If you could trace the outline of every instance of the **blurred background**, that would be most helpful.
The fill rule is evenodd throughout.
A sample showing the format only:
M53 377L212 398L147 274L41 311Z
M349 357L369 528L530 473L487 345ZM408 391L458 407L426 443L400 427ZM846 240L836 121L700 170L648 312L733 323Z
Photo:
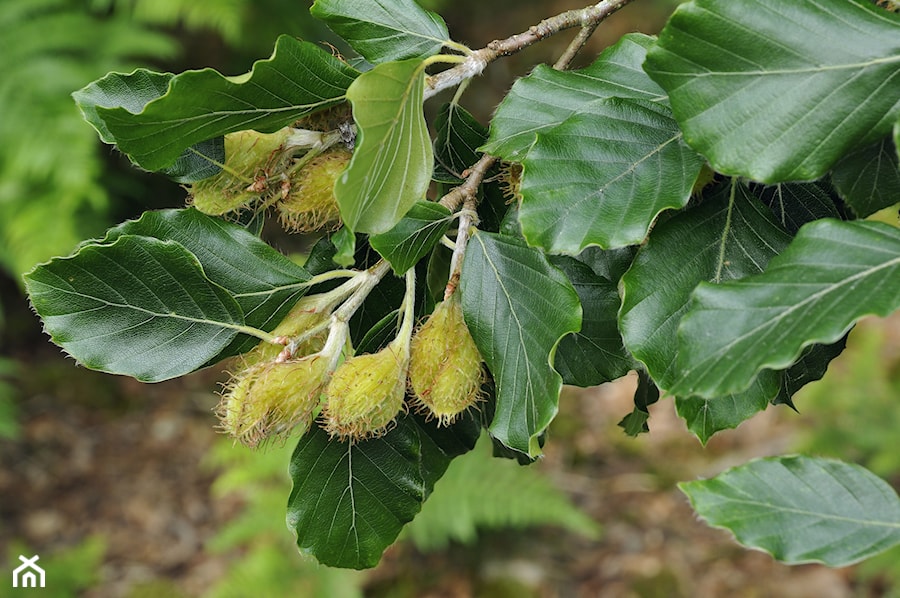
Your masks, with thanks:
M149 209L183 206L185 193L176 183L134 169L82 120L69 94L112 70L127 72L139 66L174 72L210 66L230 75L247 71L254 60L269 57L277 34L337 42L308 16L308 0L3 0L0 4L0 304L0 597L17 595L8 582L20 555L38 554L52 581L46 591L22 590L22 595L112 597L371 596L375 597L756 596L825 597L900 596L900 550L840 571L817 566L785 567L764 554L743 550L728 535L698 522L674 483L713 474L753 457L800 451L855 460L900 486L900 318L865 321L854 329L846 352L834 362L825 378L794 398L800 413L774 408L701 447L675 415L671 400L651 406L650 435L628 439L615 424L632 409L633 377L592 389L565 389L543 460L528 468L485 458L484 446L454 462L423 511L374 571L335 571L301 559L284 524L290 446L252 453L215 434L212 412L224 374L216 368L153 386L81 369L48 342L22 293L21 274L53 256L69 254L81 240L101 235L107 227ZM428 0L421 3L443 15L454 38L474 48L523 30L547 16L584 5L584 0ZM553 62L573 35L573 31L492 64L465 95L463 104L485 123L512 81L538 62ZM575 66L583 66L626 32L656 33L678 0L641 0L604 22Z

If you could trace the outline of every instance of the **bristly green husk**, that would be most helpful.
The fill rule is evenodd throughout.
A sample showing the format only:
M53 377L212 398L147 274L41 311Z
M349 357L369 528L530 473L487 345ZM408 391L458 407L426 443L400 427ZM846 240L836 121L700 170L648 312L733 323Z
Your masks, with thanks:
M447 300L437 304L432 314L412 338L409 374L410 383L418 403L442 425L449 425L463 412L477 401L483 377L481 356L464 321L461 304L454 294Z
M348 358L334 373L326 391L327 401L323 409L323 427L331 436L352 441L378 436L384 433L403 408L406 385L406 375L409 358L408 350L404 349L401 343L395 342L379 352Z
M255 447L268 440L283 440L295 429L305 432L311 420L313 411L318 407L323 390L327 382L328 359L317 354L300 359L283 363L265 362L250 366L234 376L226 388L217 410L221 423L221 429L248 447Z
M236 132L225 135L225 168L215 176L193 183L190 190L190 203L200 211L210 215L220 215L239 210L250 205L268 190L268 178L276 174L274 170L283 169L284 164L279 164L279 150L291 134L291 128L284 128L271 134L265 134L250 130Z
M291 189L288 197L277 204L280 220L285 229L292 232L308 232L322 230L333 230L341 225L340 211L334 193L334 183L347 167L352 154L343 147L329 150L314 158L290 179Z

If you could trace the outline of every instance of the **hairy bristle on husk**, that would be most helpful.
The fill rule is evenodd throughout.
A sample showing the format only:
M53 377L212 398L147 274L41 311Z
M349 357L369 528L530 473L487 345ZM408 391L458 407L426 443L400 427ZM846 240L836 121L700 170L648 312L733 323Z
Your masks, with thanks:
M393 343L377 353L357 356L347 359L334 373L326 391L326 403L323 409L323 427L331 436L352 441L378 436L384 433L404 407L408 354Z
M412 338L409 374L409 380L418 405L444 425L449 425L462 413L477 401L483 377L481 356L464 321L461 305L455 296L438 304L432 314Z
M328 360L318 355L312 355L298 360L281 363L266 362L252 365L236 374L225 388L217 410L220 421L220 428L246 446L255 447L267 441L284 439L297 429L303 432L308 428L313 411L317 408L327 380Z
M290 194L277 205L280 221L285 229L292 232L307 232L323 230L333 230L339 227L341 223L339 207L334 195L334 183L346 168L352 154L344 148L335 148L318 155L290 178Z

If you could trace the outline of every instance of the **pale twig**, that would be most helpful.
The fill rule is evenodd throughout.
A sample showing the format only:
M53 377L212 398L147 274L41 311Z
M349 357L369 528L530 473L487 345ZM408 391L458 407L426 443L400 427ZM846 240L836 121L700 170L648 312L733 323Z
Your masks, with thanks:
M444 295L445 300L452 295L459 283L461 267L469 236L469 229L473 224L476 212L477 202L477 191L488 171L494 164L498 158L489 154L484 154L479 161L464 173L466 178L463 184L455 188L441 198L440 203L454 212L462 206L459 216L458 231L454 249L451 259L450 274Z
M494 40L484 48L474 51L462 62L454 67L428 77L424 98L428 99L442 90L456 85L481 73L487 65L500 57L510 55L559 32L574 27L581 27L583 31L590 26L595 27L606 18L634 0L604 0L586 8L571 10L546 19L531 27L526 31L502 40Z

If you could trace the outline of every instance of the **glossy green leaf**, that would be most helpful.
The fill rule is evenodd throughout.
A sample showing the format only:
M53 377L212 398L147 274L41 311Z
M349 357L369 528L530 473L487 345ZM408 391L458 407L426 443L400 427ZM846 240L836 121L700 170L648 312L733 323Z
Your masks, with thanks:
M715 170L769 183L820 178L846 153L861 144L873 142L888 134L900 111L900 17L866 2L842 0L813 0L799 3L780 0L696 0L680 5L659 35L659 41L648 53L645 69L668 93L676 117L689 144L707 158Z
M675 404L677 413L685 422L688 429L705 445L711 436L720 431L735 428L741 423L767 408L768 404L776 399L782 383L782 376L772 371L766 371L757 376L750 388L743 392L712 398L705 398L697 396L676 397Z
M818 344L807 347L799 360L786 371L782 377L782 390L773 402L777 404L786 404L795 409L791 398L799 389L811 382L819 380L825 375L828 366L831 361L843 352L847 341L847 334L835 343L825 345Z
M573 116L555 128L537 136L537 140L523 161L522 196L519 217L523 233L529 243L554 253L577 254L590 245L612 248L638 244L643 240L657 215L666 208L682 208L690 198L691 190L705 160L683 143L682 134L666 106L647 101L611 98L593 102L588 109Z
M896 152L898 156L898 160L900 160L900 118L898 118L893 127L893 139Z
M390 262L397 276L403 274L431 251L434 246L446 232L452 220L450 210L435 202L417 202L401 220L390 231L369 237L370 245Z
M467 111L457 104L450 103L443 106L435 119L436 136L434 146L436 165L433 179L450 184L459 184L463 178L463 172L474 165L482 157L477 148L487 139L488 130Z
M682 483L678 486L688 497L697 513L711 525L731 531L739 542L749 547L764 550L780 561L790 564L817 562L833 567L841 567L858 562L900 543L900 500L890 485L860 466L827 459L792 456L759 459L720 474L713 479Z
M725 184L696 207L675 216L654 228L647 243L638 253L630 269L622 278L622 306L619 316L619 324L625 345L635 358L643 362L657 385L669 392L677 377L677 326L689 305L691 293L700 281L724 281L760 272L767 262L787 245L790 239L776 224L770 211L743 186ZM744 393L724 393L708 402L698 401L689 393L679 395L676 404L680 414L686 418L688 428L704 442L716 431L733 427L763 408L778 395L781 384L779 375L762 376ZM710 401L723 401L721 406Z
M677 327L690 302L691 293L701 281L724 281L759 273L771 259L788 245L791 238L778 227L769 211L742 185L725 184L701 204L676 216L654 228L647 243L639 251L630 269L622 278L622 307L618 318L625 345L637 359L644 363L654 380L665 390L670 390L676 379Z
M831 186L823 181L817 181L810 183L783 183L771 186L752 185L752 190L772 211L781 227L793 235L805 224L821 218L842 218L837 208L835 201L839 201L838 196Z
M297 544L302 552L312 555L321 563L329 566L360 569L376 566L384 550L393 543L403 526L412 520L453 458L470 450L477 440L479 427L470 417L449 428L440 428L408 415L400 418L394 428L381 437L355 443L340 442L316 426L300 440L292 456L290 471L293 487L288 503L287 522L297 535Z
M190 184L214 176L222 171L222 166L225 162L225 145L223 135L208 140L200 142L186 149L175 161L172 165L160 171L176 182L184 184Z
M468 243L460 284L465 318L476 344L492 373L496 387L496 410L489 429L492 435L505 445L533 457L541 453L538 438L556 415L562 382L560 376L551 366L557 346L563 336L580 329L582 312L577 293L567 278L548 262L544 254L510 237L476 231Z
M33 305L52 339L86 367L111 373L130 375L144 382L156 382L183 375L201 367L227 347L243 326L243 316L237 302L223 289L208 279L196 257L177 242L125 235L108 245L87 244L71 257L55 259L37 267L25 276L26 287Z
M352 48L370 62L377 63L414 58L424 58L438 53L450 37L445 24L439 15L424 9L413 0L316 0L310 10L313 16L327 23L332 30L349 43Z
M784 369L796 360L805 346L818 342L831 343L841 338L856 320L870 314L885 316L900 307L900 229L883 223L862 221L844 222L827 219L805 225L786 250L769 264L764 273L738 281L717 285L701 284L694 293L692 304L679 329L679 379L670 389L673 393L694 394L709 397L743 390L762 369Z
M866 217L882 209L900 202L900 163L893 141L889 136L872 145L866 146L848 154L836 164L832 172L832 182L842 198L859 218Z
M347 97L353 105L353 115L358 127L357 145L349 165L336 184L335 193L344 223L353 231L375 234L389 231L405 214L415 202L424 200L430 182L433 165L433 154L427 126L423 114L424 68L421 60L415 59L381 64L357 78L347 91Z
M208 216L194 209L146 211L139 220L126 222L110 230L103 242L110 243L124 235L151 237L164 241L175 241L192 253L200 263L207 278L229 292L241 308L246 325L269 332L280 322L294 304L308 290L304 283L310 279L309 273L241 226ZM240 335L216 360L247 351L260 341L256 338Z
M249 129L272 132L312 112L343 102L345 92L358 73L352 68L317 45L282 35L278 40L272 57L255 63L250 73L229 78L211 69L184 72L169 79L164 94L151 98L160 91L159 86L168 76L140 70L128 75L114 73L96 81L73 95L86 118L98 131L105 142L113 142L139 166L152 171L168 168L188 148L200 142L235 131ZM149 88L143 90L145 79Z
M562 377L563 383L583 387L594 386L614 380L626 374L633 366L632 359L625 349L618 329L617 314L620 304L616 281L612 281L595 273L586 263L567 256L551 256L551 263L562 271L571 282L578 295L583 311L581 331L565 336L559 344L554 361L554 367Z
M537 134L555 127L573 115L589 109L591 102L605 98L616 97L665 102L665 92L641 70L647 51L654 43L653 37L635 33L626 35L600 55L594 63L584 69L568 71L557 71L545 65L539 65L526 77L517 80L498 108L491 122L489 138L483 150L511 161L520 161L534 142Z
M638 382L634 396L634 409L619 422L617 426L622 427L626 435L633 437L649 432L649 406L657 402L660 396L659 390L646 372L638 369Z

